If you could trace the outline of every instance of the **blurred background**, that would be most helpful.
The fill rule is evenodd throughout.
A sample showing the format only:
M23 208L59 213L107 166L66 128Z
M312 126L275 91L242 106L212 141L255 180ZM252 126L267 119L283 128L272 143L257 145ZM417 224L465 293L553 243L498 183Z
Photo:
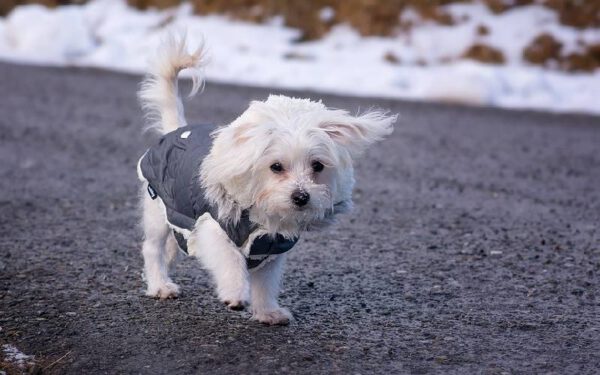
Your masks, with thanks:
M0 59L41 64L91 66L142 73L166 30L187 31L192 46L205 40L210 61L205 74L209 80L260 86L305 89L350 95L401 98L556 111L600 113L597 99L600 93L600 0L330 0L294 1L274 0L5 0L0 3Z
M600 114L600 0L189 0L50 0L28 1L0 0L0 374L114 374L277 373L600 374L600 318L600 117L562 113ZM186 32L190 49L204 42L208 59L204 75L212 85L184 109L192 123L224 124L238 116L251 101L288 88L333 107L359 111L374 105L402 115L394 133L356 162L355 211L329 230L308 232L291 255L281 302L299 318L288 328L269 329L248 322L249 314L228 313L214 295L209 277L191 257L179 263L173 279L182 286L183 298L166 302L143 297L136 162L158 135L142 131L144 121L134 92L165 34ZM459 105L431 105L431 101L506 108L511 110L481 110ZM515 107L562 114L516 111Z

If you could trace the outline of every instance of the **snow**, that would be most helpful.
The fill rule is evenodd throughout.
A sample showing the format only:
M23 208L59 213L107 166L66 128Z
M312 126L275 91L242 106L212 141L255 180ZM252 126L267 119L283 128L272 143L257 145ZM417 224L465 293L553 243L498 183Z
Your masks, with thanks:
M527 64L522 58L522 49L542 32L548 32L563 43L566 52L580 51L582 43L600 43L600 29L581 30L560 25L555 12L538 5L522 7L496 15L479 3L450 5L445 8L459 22L449 27L420 19L416 12L407 10L401 18L417 25L407 32L399 32L397 37L363 37L347 25L339 25L320 40L304 43L296 43L300 31L282 26L282 19L276 18L263 25L232 20L222 16L194 16L190 4L162 11L153 10L139 11L127 6L123 0L94 0L83 6L63 6L51 9L36 5L19 6L5 18L0 18L0 59L35 64L90 66L133 72L143 72L149 59L155 54L159 40L169 30L186 31L191 45L202 43L204 35L209 58L205 73L208 80L259 86L304 89L349 95L444 101L515 108L532 108L550 111L600 113L600 70L590 73L570 74ZM463 52L475 42L481 42L501 50L507 60L505 65L488 65L460 58ZM324 7L320 16L326 20L334 16L332 9ZM489 31L488 35L478 35L477 28L484 24ZM384 57L391 53L400 63L387 62Z
M29 365L32 365L34 361L34 356L24 354L18 350L15 346L8 344L3 344L2 349L4 356L4 361L11 363L15 365L20 368L24 368Z

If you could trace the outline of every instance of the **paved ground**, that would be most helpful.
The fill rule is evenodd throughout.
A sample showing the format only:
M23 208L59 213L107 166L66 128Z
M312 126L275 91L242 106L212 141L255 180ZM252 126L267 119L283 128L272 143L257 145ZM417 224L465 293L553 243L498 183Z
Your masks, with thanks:
M369 152L357 165L356 211L327 233L306 235L291 254L282 299L298 319L289 327L266 327L248 320L248 316L226 310L214 297L206 274L193 259L183 259L174 274L184 293L179 300L157 301L143 297L135 167L136 160L153 138L139 135L142 124L134 96L139 77L91 70L34 68L0 64L0 344L16 345L22 352L35 355L41 372L78 374L155 373L183 374L196 373L534 373L589 374L600 372L600 119L592 117L545 114L324 96L330 106L355 109L378 105L404 114L392 137ZM205 93L188 104L188 118L192 121L229 122L253 99L265 99L267 90L208 84Z

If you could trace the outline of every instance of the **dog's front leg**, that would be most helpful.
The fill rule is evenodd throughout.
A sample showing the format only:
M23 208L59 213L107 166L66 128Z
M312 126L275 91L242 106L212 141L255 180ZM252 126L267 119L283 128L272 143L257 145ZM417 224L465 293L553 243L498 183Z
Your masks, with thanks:
M292 314L285 308L280 307L277 300L280 289L286 255L282 254L275 257L275 259L269 260L258 269L250 271L251 305L253 315L253 319L265 324L276 325L284 325L289 323L292 318Z
M220 300L233 310L243 310L249 299L249 291L248 272L245 258L230 240L217 222L208 215L199 218L195 228L188 241L189 253L199 259L204 267L211 273L216 284L217 293Z

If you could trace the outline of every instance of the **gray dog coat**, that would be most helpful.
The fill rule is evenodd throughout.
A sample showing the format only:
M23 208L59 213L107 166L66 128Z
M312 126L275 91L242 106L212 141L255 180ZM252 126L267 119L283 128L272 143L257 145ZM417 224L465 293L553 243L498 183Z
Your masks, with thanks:
M187 241L183 234L187 231L192 231L198 218L207 212L216 220L232 242L240 249L244 246L252 233L258 229L258 225L250 220L248 210L244 210L238 223L234 224L228 221L218 220L218 209L206 199L199 177L201 163L210 150L211 144L210 131L214 128L209 125L195 125L182 127L161 137L158 143L147 150L138 163L138 171L147 184L148 193L152 199L160 197L166 209L167 220L172 228L180 249L187 253ZM250 269L258 266L271 255L281 254L291 250L299 238L287 239L282 234L258 236L254 239L247 254L245 254L247 266Z

